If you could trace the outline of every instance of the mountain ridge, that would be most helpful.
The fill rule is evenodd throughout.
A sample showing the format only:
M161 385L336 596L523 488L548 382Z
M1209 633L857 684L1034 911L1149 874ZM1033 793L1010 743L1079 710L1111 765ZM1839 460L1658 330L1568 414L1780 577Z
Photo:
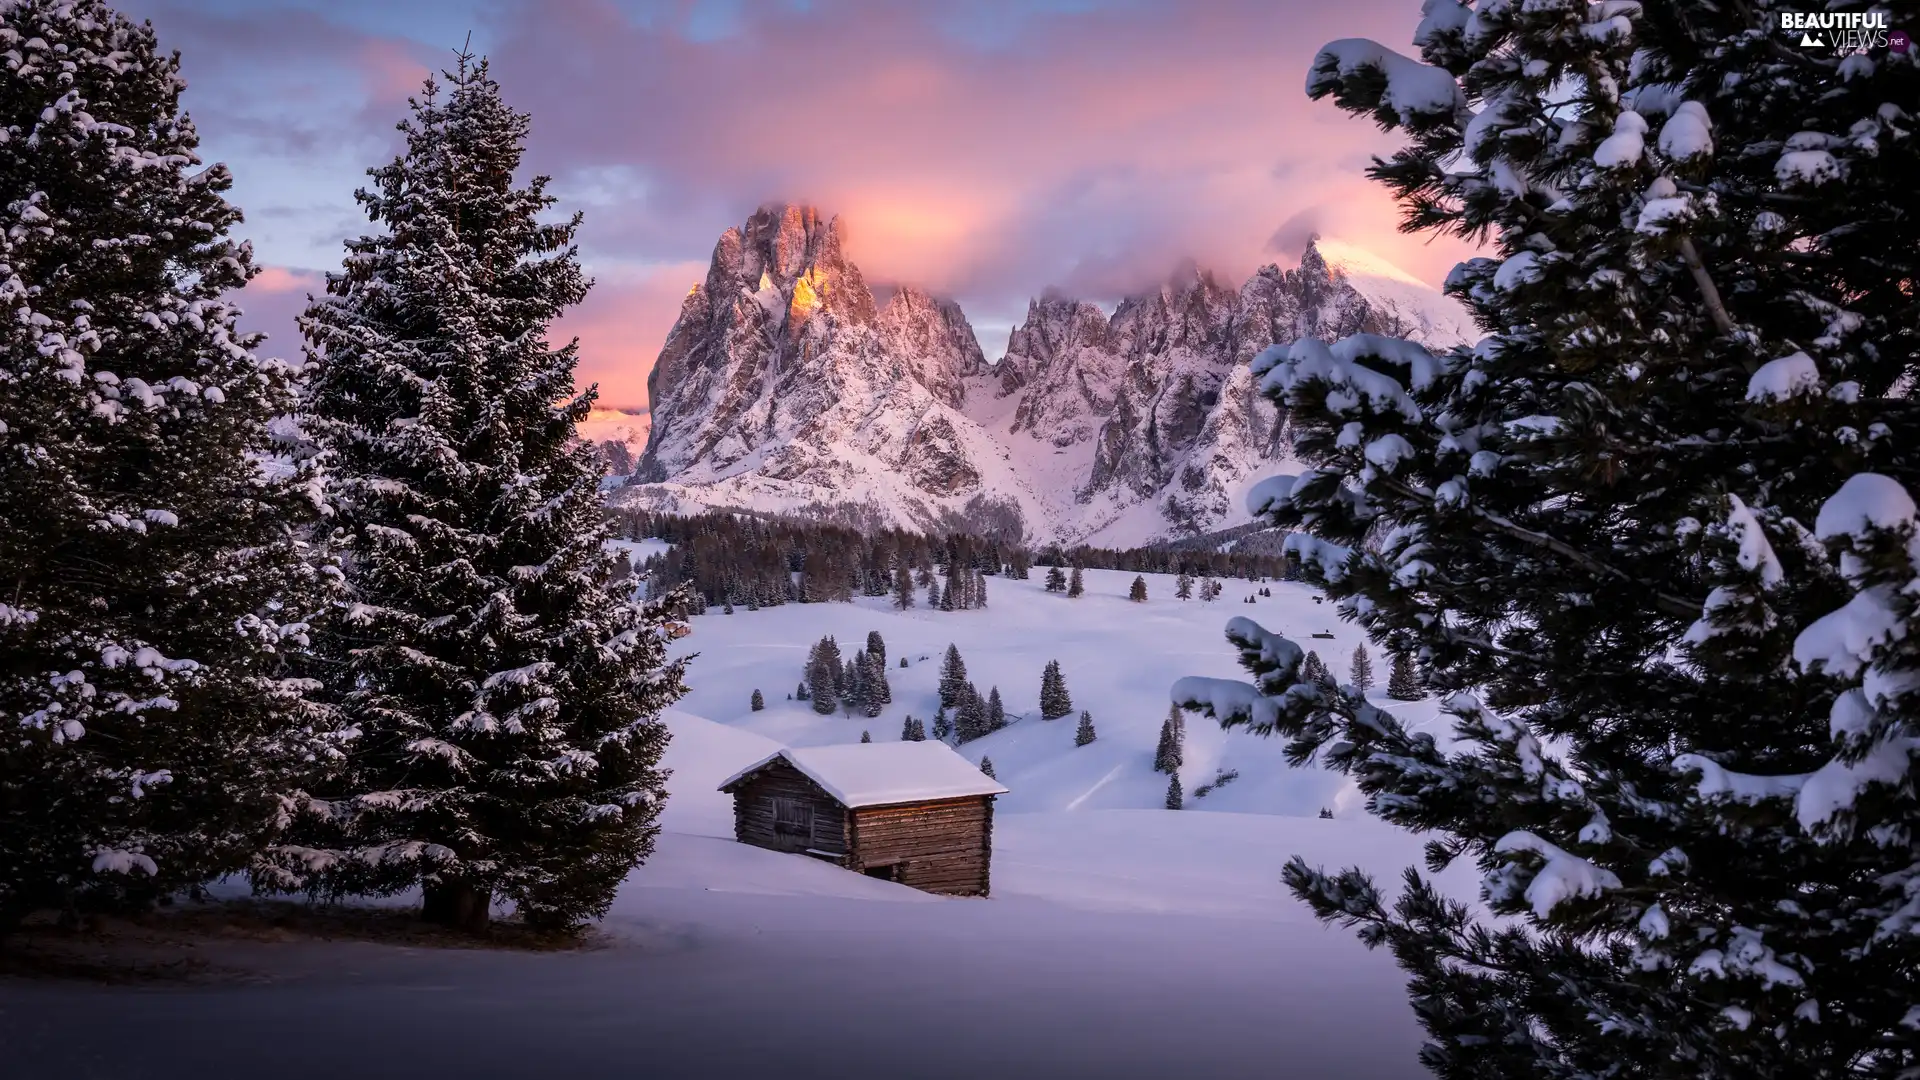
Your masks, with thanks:
M882 306L844 250L841 221L804 205L768 205L720 235L705 279L690 290L649 379L652 427L630 483L609 494L615 504L681 512L743 507L870 525L1015 533L1032 542L1090 542L1124 545L1196 535L1243 522L1245 488L1288 463L1282 417L1257 391L1247 361L1273 342L1359 332L1402 333L1442 345L1469 339L1472 324L1458 304L1360 249L1329 240L1330 259L1312 242L1295 269L1264 266L1236 288L1204 268L1186 267L1153 290L1123 299L1109 317L1097 304L1051 292L1032 300L999 362L988 363L961 306L915 287L898 287Z

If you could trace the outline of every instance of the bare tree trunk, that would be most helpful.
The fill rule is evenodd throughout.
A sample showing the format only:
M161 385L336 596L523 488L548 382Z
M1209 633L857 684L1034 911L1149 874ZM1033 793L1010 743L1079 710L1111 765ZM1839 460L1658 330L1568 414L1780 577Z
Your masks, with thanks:
M470 933L482 933L489 924L491 895L466 883L455 882L426 886L421 916L427 921Z

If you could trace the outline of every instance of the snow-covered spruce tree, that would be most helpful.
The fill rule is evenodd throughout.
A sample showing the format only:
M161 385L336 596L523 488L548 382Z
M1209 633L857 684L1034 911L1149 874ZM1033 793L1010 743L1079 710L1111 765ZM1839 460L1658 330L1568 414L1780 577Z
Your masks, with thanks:
M1039 696L1039 704L1043 719L1052 720L1069 714L1072 710L1072 701L1064 680L1064 675L1057 660L1050 660L1044 669Z
M859 742L863 744L869 744L873 742L870 730L863 730L860 737Z
M759 689L755 689L752 693L750 703L750 711L763 711L765 707L765 702L762 694Z
M1089 711L1083 710L1079 719L1074 740L1076 747L1087 745L1096 740L1097 737L1092 719Z
M877 716L884 707L892 703L891 687L885 670L883 657L873 657L870 653L869 692L870 699L869 708L873 710L869 715Z
M975 686L969 682L963 689L954 720L955 735L958 742L965 743L989 734L991 730L988 724L987 705Z
M1313 682L1318 685L1327 686L1331 682L1328 670L1316 651L1309 651L1302 664L1300 675L1303 680Z
M990 757L983 757L979 766L979 771L991 779L997 779Z
M906 564L902 563L896 569L893 587L893 605L896 610L906 610L913 607L915 603L914 590L911 573Z
M1405 134L1410 145L1371 170L1402 201L1408 227L1486 237L1494 253L1459 266L1448 281L1490 337L1439 357L1407 342L1367 336L1274 348L1255 360L1265 388L1288 408L1305 474L1257 487L1251 507L1291 531L1308 572L1376 644L1416 660L1458 724L1454 746L1408 733L1385 711L1300 679L1301 648L1242 619L1229 626L1256 685L1182 681L1175 698L1290 740L1290 755L1354 774L1379 817L1435 835L1430 868L1467 856L1484 871L1489 907L1519 924L1495 930L1414 874L1391 903L1361 874L1290 865L1290 886L1318 912L1395 951L1430 1039L1422 1059L1442 1077L1895 1077L1920 1068L1910 689L1911 547L1869 535L1834 568L1820 540L1847 547L1859 530L1825 521L1829 499L1863 472L1913 491L1920 226L1910 195L1920 174L1915 53L1804 50L1779 28L1787 3L1430 3L1416 35L1424 63L1362 40L1332 43L1314 61L1307 89ZM1898 533L1902 514L1874 511L1872 522Z
M884 669L874 655L863 651L858 657L857 667L859 676L857 697L862 715L871 718L878 717L891 700L891 696Z
M485 922L491 899L510 899L530 924L564 929L604 913L621 879L652 851L665 776L657 764L668 737L658 713L682 694L683 661L668 661L665 602L640 607L612 585L595 455L573 435L596 395L573 388L576 345L549 346L547 324L587 292L572 242L579 219L542 223L553 202L543 178L515 184L529 118L505 105L485 63L463 56L443 87L431 81L402 126L407 148L356 196L380 231L348 242L348 259L303 319L316 366L310 405L338 476L337 542L347 548L352 602L325 641L338 666L341 710L361 732L309 851L291 853L281 885L338 893L389 892L422 885L428 918L470 928Z
M1083 595L1085 590L1081 568L1075 565L1072 569L1066 594L1070 598L1077 598Z
M1177 772L1169 776L1169 781L1165 796L1164 807L1169 810L1181 810L1184 805L1184 796Z
M1395 700L1404 701L1420 701L1428 695L1422 685L1417 671L1409 654L1403 652L1394 656L1390 667L1388 687L1388 695Z
M1182 600L1191 599L1193 594L1193 578L1183 570L1176 579L1176 598Z
M1067 579L1063 570L1057 565L1049 568L1045 581L1044 592L1064 592L1067 587Z
M883 637L876 629L867 634L865 650L869 656L874 657L876 667L884 669L887 656L886 648Z
M813 709L819 715L831 715L839 709L842 677L837 645L830 636L815 645L807 664L805 688Z
M938 688L940 706L943 710L956 707L962 699L967 682L967 673L965 665L956 645L951 643L944 656Z
M1005 728L1008 724L1005 712L1003 700L996 684L990 689L985 708L985 727L988 732L996 731Z
M1184 762L1184 714L1177 705L1171 708L1168 717L1164 720L1157 745L1153 767L1155 771L1175 774Z
M923 721L910 715L905 718L902 734L902 741L925 741L927 737L926 729Z
M943 742L954 735L952 720L947 716L944 707L937 712L931 732L932 738Z
M238 309L222 297L252 277L251 250L228 235L242 215L223 198L232 181L224 166L201 166L196 130L178 107L183 84L176 58L158 50L153 32L98 2L0 4L0 311L0 776L0 935L27 912L51 907L69 913L136 906L246 865L274 836L283 808L324 746L329 720L288 660L307 646L305 620L326 600L325 580L300 538L318 515L312 458L275 439L298 433L275 420L293 411L296 370L253 353L259 337L235 331Z
M1143 576L1136 576L1131 585L1129 590L1128 599L1133 602L1142 603L1148 599L1147 587Z

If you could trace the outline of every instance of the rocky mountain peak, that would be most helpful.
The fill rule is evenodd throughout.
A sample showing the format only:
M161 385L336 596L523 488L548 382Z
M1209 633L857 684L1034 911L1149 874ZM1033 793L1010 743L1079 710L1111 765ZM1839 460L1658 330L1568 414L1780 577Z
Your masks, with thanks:
M716 243L705 287L708 297L723 298L742 290L755 295L764 307L784 313L788 338L796 338L810 318L827 310L846 322L871 322L876 313L873 297L857 267L843 253L843 232L838 219L825 217L814 207L796 204L769 204L752 213L743 227L729 227Z
M999 379L998 396L1010 395L1045 375L1057 359L1083 349L1106 350L1110 342L1110 324L1104 312L1095 304L1051 291L1041 297L1030 301L1025 321L1011 331L1006 352L995 369Z
M767 205L718 238L706 280L690 292L650 376L652 424L645 453L618 501L661 508L738 507L931 529L994 527L1046 540L1136 543L1159 536L1192 535L1244 520L1244 490L1288 454L1278 411L1260 393L1247 361L1272 343L1358 332L1405 333L1440 345L1470 339L1471 321L1457 303L1360 248L1315 240L1295 268L1264 267L1238 287L1191 263L1112 309L1052 291L1032 300L1000 363L989 366L959 305L912 286L871 288L846 253L840 221L808 206Z
M1301 257L1298 269L1304 279L1331 284L1333 272L1319 249L1319 235L1315 234L1310 237Z
M907 373L948 406L957 410L965 404L966 379L987 370L986 359L972 328L958 304L949 299L937 298L913 286L902 286L890 298L876 320L876 331L892 356L896 357Z

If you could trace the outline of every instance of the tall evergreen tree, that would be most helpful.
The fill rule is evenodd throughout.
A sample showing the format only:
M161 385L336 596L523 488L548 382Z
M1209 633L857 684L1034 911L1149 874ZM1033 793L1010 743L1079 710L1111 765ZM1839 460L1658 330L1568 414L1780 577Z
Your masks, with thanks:
M1154 763L1155 772L1176 773L1184 762L1184 715L1177 705L1171 708L1168 716L1163 722L1158 741Z
M1221 583L1209 575L1201 581L1200 597L1203 602L1210 602L1218 598L1222 591Z
M865 715L871 703L871 688L868 681L869 661L863 649L846 660L842 668L842 704L851 714Z
M1066 595L1070 598L1077 598L1083 595L1085 590L1081 569L1078 565L1072 568Z
M830 638L823 638L814 648L806 667L805 695L802 700L809 700L815 713L824 716L831 715L840 709L840 692L841 674L837 648Z
M1374 677L1371 657L1366 645L1362 643L1356 647L1350 659L1350 681L1363 695L1374 684Z
M1393 655L1418 660L1457 726L1449 741L1411 732L1358 695L1297 695L1299 646L1240 621L1231 636L1259 683L1250 693L1182 681L1175 696L1290 739L1289 754L1353 773L1376 815L1431 835L1430 868L1467 856L1482 870L1493 927L1413 873L1391 903L1363 874L1290 865L1288 884L1320 914L1391 948L1410 976L1431 1069L1444 1077L1896 1077L1920 1068L1914 975L1920 968L1915 916L1911 547L1920 225L1910 206L1920 158L1911 107L1920 90L1913 52L1801 48L1787 2L1679 0L1668 5L1427 3L1415 59L1351 39L1321 50L1307 89L1404 133L1410 144L1371 170L1401 199L1409 226L1484 238L1489 255L1458 266L1448 284L1490 336L1441 356L1388 337L1293 342L1254 361L1294 423L1300 479L1259 488L1268 515L1332 599Z
M1187 600L1192 598L1194 581L1191 575L1183 570L1179 575L1176 582L1176 598L1180 600Z
M1002 698L996 684L991 688L986 705L986 716L985 720L987 732L996 731L1006 727L1008 723Z
M957 561L949 561L944 588L941 592L938 606L941 611L963 610L968 606L965 592L966 580Z
M1049 568L1045 581L1045 592L1065 592L1067 587L1067 576L1060 566L1055 565Z
M910 569L903 563L896 568L893 586L893 606L898 610L907 610L915 605L914 589Z
M0 684L0 936L29 911L130 908L245 866L276 836L284 801L296 797L332 723L293 663L308 645L308 619L328 596L302 538L317 517L319 488L313 462L275 438L275 419L294 411L295 371L253 353L260 337L236 330L237 308L221 298L254 275L249 248L229 236L242 215L223 198L232 181L224 165L201 166L196 129L178 107L184 80L151 31L96 1L1 5L0 196L8 224L0 233Z
M859 671L859 691L858 698L860 710L868 718L878 717L891 700L890 689L887 684L885 670L874 655L863 651L857 656Z
M1143 576L1137 575L1130 586L1128 597L1131 602L1142 603L1148 600L1147 587Z
M874 659L876 668L884 669L886 665L887 654L886 645L879 631L875 630L869 632L866 639L865 651Z
M1089 711L1082 710L1074 739L1076 747L1085 746L1096 740L1097 736L1091 716Z
M927 604L930 609L939 610L952 610L941 591L939 582L936 578L927 587L928 591Z
M427 917L467 927L483 923L493 898L511 899L529 923L566 928L603 913L624 875L651 852L664 793L658 761L668 736L658 712L681 695L684 662L668 662L664 608L635 606L612 581L598 459L574 434L596 394L573 389L577 345L549 346L547 325L587 292L573 241L580 218L542 222L554 202L543 177L515 186L529 119L505 105L485 63L463 55L443 86L431 80L401 127L407 146L357 197L380 231L348 242L348 259L303 319L315 368L311 410L339 476L335 541L347 549L352 604L326 645L339 670L340 708L359 730L338 788L324 801L313 852L287 862L292 872L321 865L317 886L331 892L384 892L423 886Z
M1177 772L1170 776L1165 797L1164 808L1170 810L1181 810L1184 806L1184 796L1179 777Z
M1315 651L1309 651L1301 667L1301 677L1303 682L1309 682L1324 689L1330 682L1330 674L1325 664Z
M963 696L967 681L967 669L956 645L950 643L943 660L938 690L941 709L951 709L957 707Z
M972 586L971 608L983 609L988 606L987 595L987 585L984 574L975 570Z
M954 732L952 723L943 706L942 710L937 711L931 734L935 740L944 741L953 736Z
M927 734L924 722L910 715L905 718L903 726L902 741L926 741Z
M956 710L954 721L955 734L958 742L965 743L984 736L990 732L986 702L973 684L969 683L963 688Z
M1066 686L1061 668L1057 660L1050 660L1043 670L1039 701L1042 718L1048 720L1055 719L1069 714L1072 710L1072 701Z
M1402 653L1394 656L1390 669L1388 687L1388 693L1391 698L1402 701L1414 701L1423 699L1426 695L1412 660L1408 654Z

